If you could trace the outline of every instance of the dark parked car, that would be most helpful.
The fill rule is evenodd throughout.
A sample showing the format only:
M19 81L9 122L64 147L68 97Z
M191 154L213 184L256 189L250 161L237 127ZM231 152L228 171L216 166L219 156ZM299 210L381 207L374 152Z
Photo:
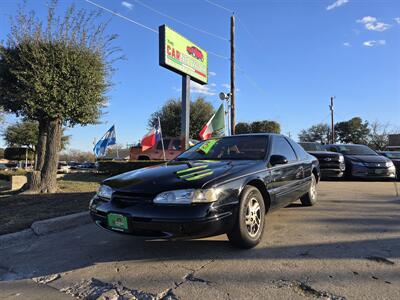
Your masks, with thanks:
M392 161L396 168L397 179L400 179L400 151L379 151L378 153L388 158Z
M331 152L327 150L322 144L315 142L301 142L300 145L310 154L314 156L318 159L320 167L321 175L322 178L341 177L343 176L345 169L344 157L342 154L335 152Z
M317 159L306 152L292 140L281 135L269 134L238 135L207 140L199 143L166 164L146 168L122 174L105 180L100 187L98 193L90 202L90 213L95 223L102 227L113 231L145 236L169 238L198 238L226 233L232 243L244 248L252 248L260 242L264 228L265 214L287 205L300 198L304 206L313 205L317 200L316 185L319 179L319 165Z
M346 167L345 175L350 177L365 178L395 178L396 169L392 161L386 157L379 154L365 145L347 144L336 144L332 145L326 145L327 150L340 153L344 155Z

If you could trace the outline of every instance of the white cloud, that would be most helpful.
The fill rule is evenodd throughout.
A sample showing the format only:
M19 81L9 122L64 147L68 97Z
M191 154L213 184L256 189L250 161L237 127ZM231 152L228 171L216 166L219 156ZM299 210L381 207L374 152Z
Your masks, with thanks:
M378 20L374 17L370 16L366 16L361 19L357 20L357 22L365 24L369 23L373 23L377 21Z
M216 72L210 71L209 74L211 76L216 76L217 75Z
M129 2L125 1L123 1L122 0L121 5L130 10L134 9L133 8L133 4Z
M221 84L221 86L227 89L230 89L230 84L226 83L222 83L224 84Z
M193 81L191 81L191 86L190 90L193 94L194 93L211 96L216 95L216 92L209 87L210 86L205 85L201 85Z
M397 17L395 18L394 19L397 24L400 24L400 17Z
M378 45L382 45L380 46L386 45L386 40L370 40L363 42L363 45L367 47L372 47Z
M390 28L390 25L385 23L381 22L378 21L377 18L370 16L366 16L361 19L357 20L358 24L359 23L365 24L364 25L367 30L376 31L382 32Z
M352 45L348 42L344 42L343 45L344 46L346 47L350 47Z
M349 0L338 0L336 1L330 5L326 7L326 10L331 10L339 7L349 2Z
M211 83L210 86L215 87L216 87L216 84L215 83Z

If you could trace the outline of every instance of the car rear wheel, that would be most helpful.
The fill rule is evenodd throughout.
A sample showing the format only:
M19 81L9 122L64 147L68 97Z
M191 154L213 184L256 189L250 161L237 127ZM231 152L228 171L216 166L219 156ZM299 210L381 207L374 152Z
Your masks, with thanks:
M227 235L231 243L238 247L247 249L255 246L260 242L264 230L265 216L265 206L263 198L259 190L253 186L246 186L241 194L240 204L238 216L233 228Z
M317 201L317 183L316 178L314 174L312 174L311 177L311 182L309 190L305 195L300 198L301 202L303 206L310 206L314 205Z

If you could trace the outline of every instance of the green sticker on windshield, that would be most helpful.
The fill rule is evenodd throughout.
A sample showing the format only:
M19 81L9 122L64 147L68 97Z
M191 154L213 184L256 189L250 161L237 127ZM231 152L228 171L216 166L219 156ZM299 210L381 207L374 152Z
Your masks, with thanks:
M206 141L204 144L197 149L198 153L200 151L204 153L204 154L208 154L208 153L214 146L217 142L217 139L213 139Z

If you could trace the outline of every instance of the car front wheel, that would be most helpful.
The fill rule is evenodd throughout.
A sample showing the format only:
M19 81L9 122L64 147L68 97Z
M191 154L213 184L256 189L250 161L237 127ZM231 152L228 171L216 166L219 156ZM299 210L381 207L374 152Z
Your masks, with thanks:
M241 194L240 204L238 216L233 228L229 233L227 233L230 242L239 247L248 249L256 246L260 242L264 230L265 216L265 206L263 198L259 190L253 186L246 186Z
M316 178L314 174L312 174L311 177L311 182L309 190L305 195L300 198L301 202L303 206L310 206L314 205L317 201L317 183Z

